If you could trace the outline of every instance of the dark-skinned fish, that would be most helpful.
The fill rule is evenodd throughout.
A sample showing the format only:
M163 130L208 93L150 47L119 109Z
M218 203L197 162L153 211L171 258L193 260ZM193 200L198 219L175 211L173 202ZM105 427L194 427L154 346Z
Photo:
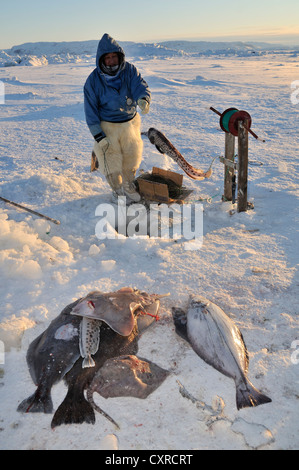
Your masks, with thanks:
M50 324L47 329L30 344L27 353L27 362L32 379L37 387L34 393L19 404L18 411L23 412L36 412L53 413L53 406L51 395L51 390L53 385L63 379L68 387L67 395L56 411L51 424L52 428L61 424L82 423L95 423L95 417L93 407L85 399L84 392L92 380L97 371L101 368L107 359L127 354L136 354L138 350L138 338L140 333L154 321L159 307L159 296L149 294L130 288L126 288L127 294L122 290L121 295L116 295L118 314L122 309L129 322L120 321L121 327L113 319L113 330L104 319L100 319L100 339L97 351L93 355L94 366L82 368L82 363L86 357L85 351L80 350L80 327L83 316L74 314L74 309L87 298L79 299L65 307L60 314ZM132 311L129 306L134 301L140 297L141 307ZM100 297L104 293L92 292L92 298ZM120 328L126 335L117 333ZM114 298L116 293L109 293L110 297ZM83 361L81 355L84 355ZM146 307L146 311L142 306Z
M153 308L158 311L159 305L159 299L167 295L148 294L132 288L126 287L115 292L103 293L97 291L89 293L85 298L81 299L77 305L72 309L71 314L82 317L80 328L80 353L83 358L82 367L93 367L95 364L91 356L97 352L100 340L100 330L102 322L104 322L119 335L127 336L132 332L135 322L135 312L139 310L141 316L146 309ZM155 314L147 312L148 316L155 317ZM138 320L139 323L144 322L147 320Z
M105 398L122 397L133 397L141 399L145 399L159 387L170 373L156 364L148 360L139 358L134 355L125 355L123 356L108 359L102 367L98 371L88 389L86 395L89 402L95 410L102 414L115 425L119 427L117 423L105 412L96 404L92 395L96 392L101 396Z

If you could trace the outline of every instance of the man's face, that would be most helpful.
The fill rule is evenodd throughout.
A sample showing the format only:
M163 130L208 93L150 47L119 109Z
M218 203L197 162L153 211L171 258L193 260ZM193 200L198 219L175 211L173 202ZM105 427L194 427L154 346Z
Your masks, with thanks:
M119 58L117 53L109 53L104 56L104 64L107 66L112 67L118 65L119 65Z

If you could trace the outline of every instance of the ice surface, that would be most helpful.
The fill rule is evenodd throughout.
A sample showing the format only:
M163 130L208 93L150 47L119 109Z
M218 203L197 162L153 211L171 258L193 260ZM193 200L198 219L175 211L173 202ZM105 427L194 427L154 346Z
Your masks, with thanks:
M213 106L220 111L233 106L247 110L252 116L252 128L266 143L249 138L249 160L260 164L249 164L249 198L255 209L238 214L229 202L221 202L224 169L218 158L213 164L213 175L209 180L197 182L184 177L184 184L193 191L191 201L203 204L203 243L199 250L185 250L184 240L138 238L98 239L95 232L99 216L95 213L99 204L110 203L110 188L99 172L89 173L93 142L84 119L82 88L87 76L94 68L95 43L68 43L23 45L1 53L0 62L16 60L17 66L0 68L0 79L5 88L5 104L0 106L1 133L0 150L0 195L59 220L59 226L0 201L0 339L5 345L4 362L1 366L1 448L8 449L235 449L298 449L298 401L299 365L292 360L295 350L291 345L298 339L298 156L298 106L291 101L292 83L299 78L297 51L255 49L232 46L222 51L188 51L181 45L148 46L125 43L128 53L151 87L152 101L149 115L142 116L142 131L154 126L163 132L193 166L206 169L213 158L224 153L224 133L220 130L218 117L207 108ZM139 354L173 373L155 393L143 401L129 398L110 399L105 402L105 411L115 417L122 428L113 436L111 425L98 415L94 426L86 424L50 429L51 415L17 414L17 405L35 390L25 361L28 344L42 332L67 304L93 290L107 292L128 286L162 294L170 291L170 296L161 300L161 318L141 337ZM250 355L249 377L256 386L272 398L272 403L252 409L236 410L234 383L203 362L175 332L171 316L171 306L185 307L190 293L201 294L218 304L236 323L242 332ZM195 405L179 394L178 379L193 396L210 406L216 394L224 401L227 420L219 420L208 428ZM141 169L148 171L154 166L181 172L172 160L160 154L145 137ZM65 386L61 383L52 389L55 410L65 396ZM29 56L46 59L41 63L30 63Z

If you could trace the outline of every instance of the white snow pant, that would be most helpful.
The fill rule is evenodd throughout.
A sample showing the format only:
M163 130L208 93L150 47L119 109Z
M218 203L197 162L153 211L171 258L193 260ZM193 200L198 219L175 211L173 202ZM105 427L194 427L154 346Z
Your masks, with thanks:
M99 165L99 171L104 174L108 182L112 187L112 189L117 190L117 186L121 186L124 181L133 182L135 174L141 162L143 149L143 143L140 132L141 120L140 115L137 113L135 117L129 121L121 123L112 123L101 120L101 127L110 142L108 149L104 152L100 152L95 143L94 151L98 159Z

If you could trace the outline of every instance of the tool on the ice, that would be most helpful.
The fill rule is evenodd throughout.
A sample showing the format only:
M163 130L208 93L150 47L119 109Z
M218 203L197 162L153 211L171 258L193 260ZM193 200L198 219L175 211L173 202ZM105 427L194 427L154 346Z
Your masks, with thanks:
M219 121L221 129L226 133L230 133L235 136L238 136L238 121L248 122L244 126L249 133L257 140L262 142L266 141L257 136L251 129L251 125L252 121L251 117L249 113L243 110L239 110L236 108L229 108L221 113L213 107L208 108L215 113L220 117L220 121Z
M7 203L8 203L15 206L16 207L31 213L45 219L58 225L60 224L60 221L57 220L40 213L29 208L14 202L10 200L3 197L0 197L0 199Z
M156 146L157 149L160 153L165 154L173 159L183 170L190 178L197 180L202 180L210 177L212 173L211 164L207 172L204 172L203 170L195 168L188 163L181 154L174 146L166 137L163 133L154 128L150 128L147 132L142 132L142 135L146 135L149 139L152 144Z

